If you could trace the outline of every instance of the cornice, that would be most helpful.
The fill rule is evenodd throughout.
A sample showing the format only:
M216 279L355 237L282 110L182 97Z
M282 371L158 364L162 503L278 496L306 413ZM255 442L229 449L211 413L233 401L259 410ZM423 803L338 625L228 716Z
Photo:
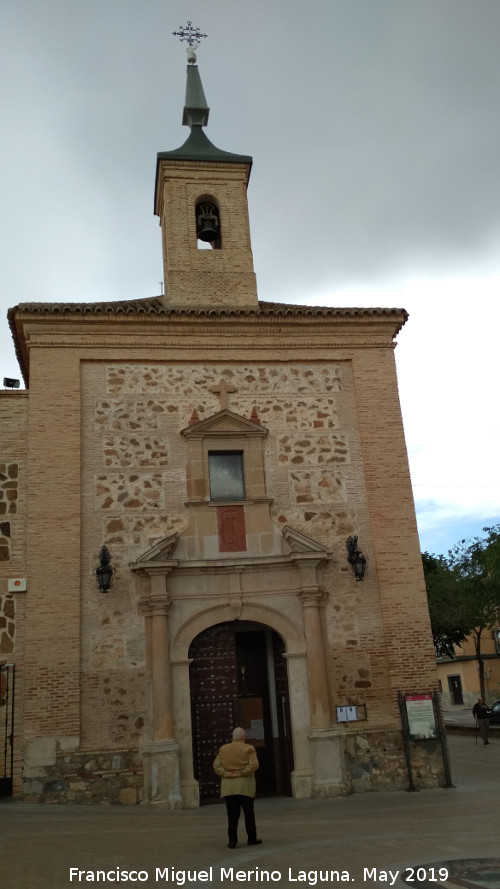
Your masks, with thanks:
M155 322L162 326L153 332L160 335L165 333L165 323L169 326L169 340L176 329L186 334L186 328L194 331L215 323L232 329L236 326L250 328L264 325L273 328L283 324L292 328L301 326L309 329L346 324L354 329L362 336L356 347L390 345L385 338L368 331L369 326L390 325L390 340L395 338L408 318L408 313L402 308L323 307L269 302L261 302L254 308L241 308L233 306L172 308L165 304L162 297L152 297L144 299L87 303L60 302L56 303L36 302L22 303L8 310L8 318L21 371L27 386L29 377L29 359L24 326L29 323L66 323L71 325L81 320L91 324L102 323L113 318L116 322L139 323L150 329ZM354 341L344 335L334 339L337 347L344 344L353 347ZM331 340L332 332L323 328L320 332ZM108 348L112 349L113 344L108 341ZM365 326L365 339L361 332Z
M408 317L406 310L399 308L373 307L369 308L355 307L330 307L268 302L259 302L258 306L250 308L231 306L197 306L178 308L170 307L165 304L162 297L152 297L144 299L87 303L56 302L58 303L34 302L21 303L8 311L9 320L19 313L31 315L105 315L157 315L177 317L190 316L206 317L211 316L232 317L230 316L283 317L291 316L296 317L385 317L402 316L404 324Z

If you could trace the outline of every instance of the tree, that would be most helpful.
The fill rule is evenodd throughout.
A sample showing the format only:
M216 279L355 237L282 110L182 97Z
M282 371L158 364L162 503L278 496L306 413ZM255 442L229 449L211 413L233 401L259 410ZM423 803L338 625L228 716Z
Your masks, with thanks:
M437 556L424 552L422 557L433 640L437 657L454 657L455 647L463 643L470 630L461 618L458 607L456 581L454 574L445 557L441 555Z
M482 529L489 535L485 538L476 538L471 541L461 541L448 554L450 564L455 575L459 592L461 616L465 624L469 626L469 635L473 638L478 666L481 697L485 698L484 660L482 654L481 645L484 631L493 627L498 620L500 611L500 526Z
M485 630L492 628L498 620L500 613L500 525L483 529L488 537L459 541L446 556L430 556L427 552L422 555L428 594L429 608L434 642L438 655L453 657L453 648L469 636L473 638L478 666L481 697L485 698L484 662L481 645Z

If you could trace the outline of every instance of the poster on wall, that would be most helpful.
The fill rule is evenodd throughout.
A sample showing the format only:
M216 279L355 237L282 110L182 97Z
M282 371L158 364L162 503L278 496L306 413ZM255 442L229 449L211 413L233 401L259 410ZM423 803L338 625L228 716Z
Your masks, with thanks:
M357 708L354 706L336 706L337 720L338 722L357 721Z
M241 726L245 729L246 733L247 741L257 747L265 745L263 710L263 701L259 696L254 698L240 698L238 701Z
M437 730L432 698L432 694L413 694L405 695L405 700L409 729L410 737L417 740L432 739L437 737Z

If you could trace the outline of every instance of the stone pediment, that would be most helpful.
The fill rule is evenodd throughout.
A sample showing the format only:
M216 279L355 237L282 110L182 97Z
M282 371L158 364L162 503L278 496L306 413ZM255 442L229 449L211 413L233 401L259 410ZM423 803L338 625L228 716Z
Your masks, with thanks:
M230 435L243 435L247 437L264 437L268 435L268 430L257 422L237 414L226 408L205 419L192 424L181 430L181 434L187 438L198 438L208 436L222 437Z
M137 563L154 562L160 562L169 561L172 557L179 539L179 534L176 533L163 538L137 559Z
M312 553L324 555L331 555L330 551L320 543L293 529L286 525L281 532L292 552L299 553Z

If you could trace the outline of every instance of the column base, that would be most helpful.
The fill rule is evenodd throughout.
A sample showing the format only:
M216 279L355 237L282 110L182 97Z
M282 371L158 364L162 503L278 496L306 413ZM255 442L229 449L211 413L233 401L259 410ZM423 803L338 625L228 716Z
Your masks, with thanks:
M313 798L328 798L349 794L351 790L347 776L344 751L344 735L334 730L324 729L326 730L314 730L309 733L314 771L312 794Z
M180 791L184 808L198 808L200 804L199 782L194 779L185 780L180 782Z
M164 806L173 809L179 809L183 807L183 803L180 792L179 779L179 744L173 739L148 742L142 746L141 752L144 763L145 802L154 805Z
M303 771L295 769L291 774L291 781L292 797L298 799L310 799L313 795L313 789L314 777L312 771Z

